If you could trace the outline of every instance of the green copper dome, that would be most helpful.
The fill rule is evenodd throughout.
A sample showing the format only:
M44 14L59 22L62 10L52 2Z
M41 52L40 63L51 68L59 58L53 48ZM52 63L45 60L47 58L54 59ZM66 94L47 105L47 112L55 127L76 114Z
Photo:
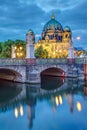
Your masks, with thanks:
M35 33L31 30L33 29L29 29L27 33L28 34L33 34Z
M48 21L45 25L43 29L43 32L49 30L49 29L52 30L50 29L55 30L63 30L61 24L57 21L55 19L54 14L52 14L51 20Z
M65 31L71 32L71 30L69 26L65 26L64 28L64 32Z

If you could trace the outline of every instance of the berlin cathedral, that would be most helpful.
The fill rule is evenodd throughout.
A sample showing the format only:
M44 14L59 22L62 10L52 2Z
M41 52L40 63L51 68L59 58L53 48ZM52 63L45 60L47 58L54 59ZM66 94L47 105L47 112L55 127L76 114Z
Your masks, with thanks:
M53 11L52 14L51 18L44 26L42 31L41 38L40 37L36 43L35 40L35 36L34 32L30 29L26 34L26 58L28 58L33 57L34 59L34 55L36 58L68 58L66 57L71 58L72 56L72 59L74 55L72 54L74 53L72 39L72 34L71 30L69 26L65 26L65 28L63 28L61 24L56 20ZM15 47L13 45L12 50L12 58L18 57L19 58L23 57L24 56L22 50L23 50L22 47ZM14 49L16 48L16 50ZM69 56L70 54L70 57Z
M42 31L41 38L40 37L37 43L35 43L35 36L33 31L31 30L28 31L26 35L26 40L29 33L30 33L32 37L32 42L34 45L34 50L35 50L41 46L42 46L42 48L46 50L48 54L47 57L42 57L45 58L64 58L68 57L68 49L71 45L72 47L72 34L71 30L69 26L65 26L64 30L62 26L55 18L54 13L52 13L51 19L45 24ZM27 44L27 41L26 42Z

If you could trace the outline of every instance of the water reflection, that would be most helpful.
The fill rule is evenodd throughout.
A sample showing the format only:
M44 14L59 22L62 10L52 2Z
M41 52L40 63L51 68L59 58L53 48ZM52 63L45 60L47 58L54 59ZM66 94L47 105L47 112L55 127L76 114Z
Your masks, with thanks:
M18 115L23 116L24 115L23 106L21 105L17 107L14 109L14 114L17 119L18 117Z
M11 100L19 94L22 90L22 87L21 89L20 84L15 83L7 81L1 80L0 81L0 104L3 103L9 102Z
M64 82L65 85L62 87L60 86L61 89L55 89L55 92L52 88L52 91L45 91L42 86L42 88L30 85L26 84L28 85L20 84L22 85L17 84L1 83L0 90L0 111L1 113L5 111L2 110L6 110L4 114L6 115L6 111L9 112L7 111L13 110L14 113L14 122L16 122L15 120L20 121L16 119L18 119L22 118L21 119L19 124L21 124L21 129L22 129L26 128L23 126L26 124L29 126L29 129L34 129L38 130L37 126L35 128L34 126L36 122L40 123L42 121L40 120L38 119L42 119L43 121L44 116L43 113L46 114L45 112L51 108L51 111L56 113L58 120L60 120L58 117L59 113L62 113L63 116L65 110L66 116L66 118L68 113L69 119L71 118L70 113L74 115L74 119L76 123L75 117L76 118L75 116L77 112L83 112L83 105L85 106L84 101L86 101L87 103L87 97L86 99L85 90L87 89L83 89L86 87L84 82L75 80L77 79L66 79ZM57 84L54 85L63 85L63 81L62 83L58 78L54 80L56 81L57 79ZM43 86L45 86L46 84L46 88L49 88L49 86L52 81L52 79L51 78L51 82L47 84L47 83L43 82ZM26 122L25 124L22 124L22 120ZM16 128L19 129L18 122ZM50 119L51 118L49 114L49 117L44 117ZM55 125L57 125L55 119L54 121ZM40 128L40 129L44 129L42 125ZM12 119L11 115L9 115L9 119L11 117ZM27 124L27 120L30 123L28 124ZM48 77L48 79L48 83L50 80ZM51 116L54 116L51 113L50 111ZM56 130L55 126L53 129ZM71 86L69 85L72 83L73 83ZM9 128L11 126L8 126L8 130ZM62 121L63 123L63 119L62 117ZM46 122L43 123L46 124ZM4 118L6 117L1 117ZM70 129L72 130L71 127ZM53 118L55 117L51 117ZM36 124L38 125L40 124ZM83 101L83 104L82 103ZM44 120L45 122L45 119Z
M64 82L65 81L65 77L61 77L47 76L41 76L41 88L46 89L46 90L57 89L58 87L62 87L61 86Z
M68 103L70 108L70 112L73 112L74 110L74 104L73 97L74 99L73 95L73 91L69 91L71 92L67 93L65 97L66 97Z
M79 102L77 102L76 105L78 111L80 112L82 109L82 104Z

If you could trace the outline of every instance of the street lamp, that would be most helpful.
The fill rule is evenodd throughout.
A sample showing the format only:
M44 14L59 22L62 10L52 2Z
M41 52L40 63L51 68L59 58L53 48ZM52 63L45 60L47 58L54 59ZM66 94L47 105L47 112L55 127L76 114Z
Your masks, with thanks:
M79 40L82 38L79 36L77 36L76 39Z
M24 53L23 51L23 47L21 46L15 46L15 51L17 59L18 58L22 58Z

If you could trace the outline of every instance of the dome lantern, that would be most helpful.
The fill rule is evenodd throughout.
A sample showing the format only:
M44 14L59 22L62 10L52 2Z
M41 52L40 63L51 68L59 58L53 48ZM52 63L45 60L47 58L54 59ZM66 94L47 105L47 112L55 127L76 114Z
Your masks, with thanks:
M55 19L54 12L52 10L52 14L51 19Z

